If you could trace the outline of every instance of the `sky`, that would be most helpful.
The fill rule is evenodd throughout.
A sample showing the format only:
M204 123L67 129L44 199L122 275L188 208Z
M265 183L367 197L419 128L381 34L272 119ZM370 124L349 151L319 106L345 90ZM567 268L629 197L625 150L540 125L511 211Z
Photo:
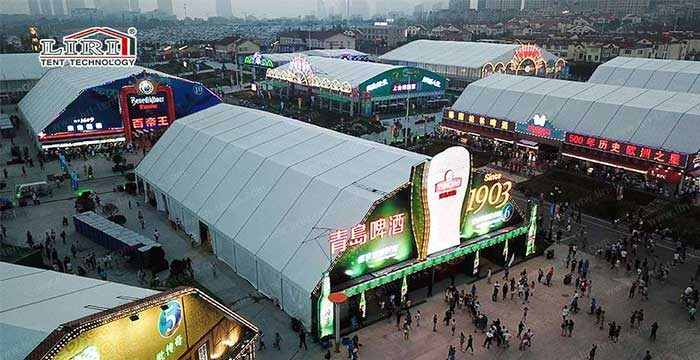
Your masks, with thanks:
M252 15L262 18L301 16L315 14L317 0L231 0L234 16L241 17L245 15ZM432 9L434 2L442 3L445 8L450 0L364 0L369 5L368 14L373 15L382 9L393 10L403 9L405 13L412 14L414 6L420 3L425 4L426 11ZM185 3L187 3L187 15L191 17L199 17L204 18L215 15L215 0L173 0L173 4L176 15L181 18L185 16ZM0 13L28 13L28 0L0 0ZM343 9L345 0L323 0L327 9L334 8L336 13ZM139 0L140 6L143 11L153 10L156 6L156 0ZM85 0L88 7L94 6L94 0ZM470 0L474 8L477 0ZM126 2L129 0L117 0Z

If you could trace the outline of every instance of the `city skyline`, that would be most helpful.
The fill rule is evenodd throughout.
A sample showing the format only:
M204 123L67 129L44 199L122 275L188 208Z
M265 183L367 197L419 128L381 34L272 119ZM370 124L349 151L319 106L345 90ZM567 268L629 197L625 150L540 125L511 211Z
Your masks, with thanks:
M229 4L233 16L240 17L250 15L262 18L293 17L311 15L317 15L319 9L317 0L296 0L292 2L281 3L277 0L260 0L253 2L248 2L241 0L231 0ZM422 5L427 10L435 8L448 8L448 0L350 0L350 15L360 15L364 17L376 16L398 11L411 15L416 5ZM198 18L205 18L217 16L221 9L222 0L171 0L173 13L179 18L189 17ZM42 0L0 0L0 13L11 14L29 14L35 3L39 4ZM347 9L345 0L323 0L323 17L333 15L345 16ZM163 0L142 0L137 2L141 11L145 12L155 10ZM53 0L54 4L60 2L62 8L70 10L75 8L71 3L75 4L76 0ZM89 8L98 7L102 0L84 0L77 2ZM126 0L118 0L114 2L124 2L123 9L131 9L133 2ZM469 0L471 8L476 8L478 0ZM121 7L111 6L115 8Z

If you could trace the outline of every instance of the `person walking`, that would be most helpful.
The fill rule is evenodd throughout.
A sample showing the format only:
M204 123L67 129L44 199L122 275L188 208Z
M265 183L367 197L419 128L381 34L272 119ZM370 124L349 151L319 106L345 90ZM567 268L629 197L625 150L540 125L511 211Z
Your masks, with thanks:
M159 239L160 235L157 229L154 229L154 231L153 236L156 242L159 242Z
M492 269L489 267L487 274L487 283L490 284L491 284Z
M451 322L451 336L453 336L454 338L456 327L456 318L454 317L452 317Z
M591 349L589 352L587 360L595 360L596 351L597 349L597 345L595 344L593 344Z
M526 322L527 320L528 310L529 310L527 306L526 305L523 309L523 313L521 322Z
M303 348L301 347L303 346L305 350L309 350L308 349L306 342L306 334L304 330L302 329L299 333L299 349Z
M273 343L273 348L279 351L281 350L281 343L282 339L280 334L277 331L275 334L275 340Z
M517 338L521 338L523 330L524 330L525 326L523 322L524 321L520 321L518 325L518 329Z
M467 345L466 346L465 351L469 349L472 354L474 353L473 342L473 338L471 334L468 337L467 341Z
M142 230L145 229L145 224L143 215L141 211L139 209L137 217Z
M659 327L657 322L654 322L651 326L651 330L650 339L652 340L656 340L657 334L658 329Z
M436 314L434 314L433 319L433 332L436 332L436 328L438 321L438 315Z
M264 334L262 330L259 333L259 344L258 351L263 351L261 350L266 349L266 346L264 340Z
M499 290L500 285L498 281L496 281L493 289L492 300L493 302L497 302Z
M502 300L505 301L506 301L507 296L508 292L508 283L507 281L503 283Z
M416 327L420 327L420 321L422 316L420 310L417 310L417 312L415 316L416 323Z
M574 321L571 319L569 319L567 325L568 337L572 337L572 335L574 328Z
M461 352L464 352L464 346L466 338L466 337L462 331L460 331L459 338L459 342L460 346L459 348Z
M643 359L644 360L652 360L652 357L649 350L647 350L645 355Z

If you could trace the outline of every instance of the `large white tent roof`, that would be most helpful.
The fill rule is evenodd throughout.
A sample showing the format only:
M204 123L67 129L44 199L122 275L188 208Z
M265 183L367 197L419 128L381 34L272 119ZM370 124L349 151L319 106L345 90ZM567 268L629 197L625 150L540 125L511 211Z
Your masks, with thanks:
M320 57L318 56L305 56L312 68L314 73L321 76L332 79L336 79L342 82L346 81L350 83L353 88L358 86L371 78L387 71L400 68L399 66L360 61L349 61L341 59ZM278 70L287 70L292 63L288 63L276 68Z
M499 44L480 42L446 41L429 40L416 40L379 56L379 61L396 62L409 65L418 64L427 64L444 65L471 68L480 68L487 63L507 62L512 59L514 52L522 45L514 44ZM546 61L556 61L557 57L542 49L542 53Z
M411 167L425 160L425 156L339 133L267 112L224 104L220 104L178 120L166 132L136 169L138 175L206 222L210 228L232 240L237 260L236 271L267 295L280 300L285 311L297 303L308 303L308 297L331 263L327 235L331 229L347 228L360 222L375 201L409 181ZM292 286L307 295L293 300L281 294L285 286ZM241 253L249 254L252 264L241 264ZM231 254L219 253L221 257L227 258Z
M140 74L144 71L164 77L174 77L167 74L138 66L130 67L101 68L91 67L67 67L53 69L47 72L28 94L20 101L19 106L22 113L36 134L42 131L69 105L85 90L117 80Z
M39 80L49 69L41 66L37 53L13 53L9 54L0 54L0 81L27 80Z
M313 56L328 57L332 58L344 55L367 56L368 54L352 49L314 49L312 50L303 51L302 53L306 55Z
M695 93L700 95L700 62L693 61L652 59L623 57L617 57L597 67L588 82L603 84L660 90Z
M629 87L497 74L469 84L452 108L460 111L525 123L536 114L543 114L552 122L553 126L563 130L688 153L696 153L700 144L700 95Z
M95 313L153 295L156 291L126 285L36 268L0 262L0 326L0 359L22 359L27 355L53 331L60 325Z

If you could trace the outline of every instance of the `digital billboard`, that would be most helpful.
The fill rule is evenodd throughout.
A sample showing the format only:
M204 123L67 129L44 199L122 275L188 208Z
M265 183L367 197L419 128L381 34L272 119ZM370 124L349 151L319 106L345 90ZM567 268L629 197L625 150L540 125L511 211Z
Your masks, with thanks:
M150 80L145 79L140 81L134 86L125 86L120 92L120 96L122 115L125 127L127 139L131 140L131 132L137 130L150 130L164 128L168 127L175 119L175 111L172 90L169 86L159 85Z
M413 167L408 184L383 199L378 200L362 223L346 229L332 230L328 235L329 249L334 260L330 272L330 279L333 287L359 277L411 259L425 259L432 255L455 247L502 228L523 223L523 216L517 208L512 197L513 183L505 178L500 173L472 171L470 154L464 147L451 147L430 160Z
M389 197L380 201L367 217L364 223L356 225L349 229L334 230L328 237L332 256L340 255L336 260L330 275L332 284L338 284L404 261L416 257L416 249L409 211L410 187L405 187Z
M472 184L468 198L463 207L462 212L461 242L492 232L501 228L522 222L522 216L517 210L512 197L513 185L511 181L503 178L501 173L475 172L472 176Z

